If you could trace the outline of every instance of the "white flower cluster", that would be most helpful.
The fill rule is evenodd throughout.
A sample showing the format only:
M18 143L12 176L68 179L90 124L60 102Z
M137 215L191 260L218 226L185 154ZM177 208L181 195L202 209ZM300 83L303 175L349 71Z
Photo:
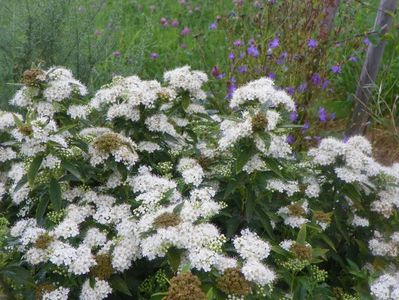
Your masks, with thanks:
M203 179L204 175L203 169L202 168L195 159L187 158L181 158L178 165L177 166L177 170L181 173L184 180L186 184L192 184L197 187L200 185Z
M241 258L244 259L244 262L241 270L247 280L263 286L267 285L273 282L276 278L276 274L261 261L265 259L269 256L271 249L270 245L266 242L261 240L257 234L246 229L241 231L241 236L234 238L233 243L234 246Z
M302 203L298 202L292 203L288 206L282 207L277 211L277 214L281 216L284 220L284 224L289 226L293 228L299 228L304 224L309 222L309 221L306 217L309 212L308 203L307 201L303 201Z
M23 83L27 84L17 92L11 101L11 104L20 107L31 107L35 109L40 116L52 117L54 113L58 111L57 107L52 104L55 102L60 102L69 99L74 95L80 96L84 96L88 93L86 87L79 81L74 78L72 73L70 70L60 67L53 67L46 71L42 71L37 69L29 70L24 74ZM39 101L34 100L40 93L40 87L41 85L45 86L42 92L43 96L43 100Z
M338 178L348 183L359 182L368 182L368 178L371 176L375 176L383 172L384 168L376 162L371 156L371 144L363 137L359 136L355 136L350 138L346 143L333 138L326 138L321 141L318 148L309 149L308 155L312 158L314 163L322 166L326 166L334 164L341 158L343 161L343 165L335 168L335 172Z
M42 299L43 300L68 300L68 295L70 290L68 288L60 287L53 291L44 293Z
M238 88L234 93L230 103L230 108L237 108L246 103L249 102L257 101L268 108L276 108L280 105L284 106L287 111L295 111L295 103L291 98L285 91L281 90L277 90L275 86L273 81L267 78L262 78L251 82L242 87Z
M112 82L99 90L91 101L90 106L97 110L103 108L107 108L107 119L111 121L117 118L123 118L134 122L140 120L140 104L148 108L152 107L158 98L158 94L162 91L165 92L158 81L144 81L136 76L122 77L118 76L113 78ZM174 96L169 92L171 97Z
M399 299L399 272L395 272L397 273L392 273L384 274L379 277L372 283L370 288L372 296L373 296L378 300L394 300Z
M177 92L181 90L188 91L193 99L205 99L207 94L201 89L202 85L208 81L207 75L200 71L192 71L189 65L184 67L178 68L164 73L164 80L170 85L168 86Z
M89 146L88 152L90 156L90 163L94 166L101 164L103 164L112 154L114 161L123 163L125 165L130 168L135 165L139 158L136 150L137 146L131 139L120 134L108 132L101 135L97 136Z

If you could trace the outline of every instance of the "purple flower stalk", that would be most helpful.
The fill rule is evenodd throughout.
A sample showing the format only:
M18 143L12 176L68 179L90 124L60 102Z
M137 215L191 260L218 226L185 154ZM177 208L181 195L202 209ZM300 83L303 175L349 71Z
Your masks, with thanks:
M187 36L191 31L188 27L184 27L182 31L180 33L181 36Z
M327 112L324 107L320 107L318 113L319 118L320 122L324 123L328 121L328 116Z
M233 42L233 45L236 47L240 47L244 44L243 43L241 40L237 40Z
M357 62L358 61L357 57L353 56L352 55L349 59L350 62Z
M313 84L313 85L317 86L321 85L322 81L322 79L318 73L314 73L311 78L311 80Z
M286 142L291 145L295 142L295 136L291 134L289 134L286 139Z
M294 112L291 112L289 117L291 122L294 123L296 123L298 120L298 113L296 111L292 111Z
M272 49L279 47L280 43L279 45L279 37L278 39L277 37L273 39L269 44L269 48Z
M154 60L158 58L159 58L159 54L154 52L150 54L150 58Z
M318 45L318 41L313 39L309 39L307 44L309 48L313 49L317 47Z
M335 65L331 67L331 71L335 74L341 73L342 71L342 69L340 65Z
M214 22L210 24L209 27L210 30L214 30L217 29L217 23Z
M302 134L306 132L310 129L310 123L307 121L305 121L303 125L301 130Z
M295 92L295 88L293 87L287 87L286 90L288 94L292 96L292 94L293 96Z
M259 51L255 45L251 45L251 46L247 48L247 51L248 55L252 56L253 57L258 57L259 55Z
M247 65L242 65L244 66L240 66L238 69L238 72L241 73L246 73L248 69Z
M299 93L302 93L306 91L307 89L307 83L305 82L301 84L300 84L297 90Z
M212 76L217 77L220 73L220 71L218 67L217 66L213 66L211 72Z

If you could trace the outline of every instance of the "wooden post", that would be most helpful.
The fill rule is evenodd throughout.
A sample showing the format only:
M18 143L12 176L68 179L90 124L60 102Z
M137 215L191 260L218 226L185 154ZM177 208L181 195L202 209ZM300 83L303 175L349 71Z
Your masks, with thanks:
M371 92L370 88L374 83L377 76L378 70L383 54L386 43L387 42L382 40L376 45L370 44L368 47L367 55L363 65L355 97L356 102L353 113L348 125L346 135L349 136L360 134L364 134L367 127L370 115L369 112L369 106L371 99ZM381 0L375 23L375 27L374 30L381 30L382 35L388 31L392 21L392 15L397 10L398 0Z
M340 2L340 0L324 0L324 5L323 14L324 16L320 26L319 35L320 40L324 41L327 40L330 33L337 10Z

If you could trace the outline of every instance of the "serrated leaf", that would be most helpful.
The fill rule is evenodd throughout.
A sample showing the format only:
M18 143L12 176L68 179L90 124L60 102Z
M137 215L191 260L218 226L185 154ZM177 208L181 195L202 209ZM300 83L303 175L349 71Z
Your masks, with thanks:
M111 278L110 283L112 288L126 295L131 296L133 296L132 295L125 281L119 276L116 275Z
M181 261L181 254L179 250L173 247L169 249L167 253L167 258L170 266L173 271L173 272L177 272Z
M79 171L74 165L67 161L63 161L62 165L64 168L66 170L71 173L74 177L76 177L78 180L83 181L81 173Z
M49 202L49 198L47 197L42 197L37 206L36 211L36 219L40 224L42 220L47 208Z
M301 244L305 244L306 240L307 232L306 228L306 224L303 224L300 229L297 236L296 242L300 243Z
M19 190L27 183L28 179L26 173L17 184L14 189L14 193L15 193Z
M30 186L34 186L34 182L38 172L43 159L43 156L38 156L34 158L29 167L27 174L27 178Z
M58 209L59 211L62 207L61 188L59 182L54 178L53 177L50 181L49 188L49 192L51 203L54 209L58 211Z

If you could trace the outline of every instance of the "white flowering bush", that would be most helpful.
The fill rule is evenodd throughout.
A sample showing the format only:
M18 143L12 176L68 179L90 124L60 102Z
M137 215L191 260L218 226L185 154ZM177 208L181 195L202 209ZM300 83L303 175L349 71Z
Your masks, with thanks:
M289 113L295 110L295 104L288 94L274 86L271 80L262 78L237 89L223 113L214 108L204 88L208 76L187 66L164 73L164 83L142 80L136 76L114 78L111 83L90 95L84 85L74 78L70 71L58 66L48 70L32 69L23 73L22 86L11 101L19 112L0 112L1 144L0 148L1 174L0 188L1 208L11 226L1 246L5 257L0 270L2 281L14 297L21 299L154 299L397 299L399 294L398 258L399 244L399 166L385 167L373 160L371 145L363 137L355 136L344 142L331 138L324 138L318 147L303 153L295 153L286 141L292 125L287 122Z

